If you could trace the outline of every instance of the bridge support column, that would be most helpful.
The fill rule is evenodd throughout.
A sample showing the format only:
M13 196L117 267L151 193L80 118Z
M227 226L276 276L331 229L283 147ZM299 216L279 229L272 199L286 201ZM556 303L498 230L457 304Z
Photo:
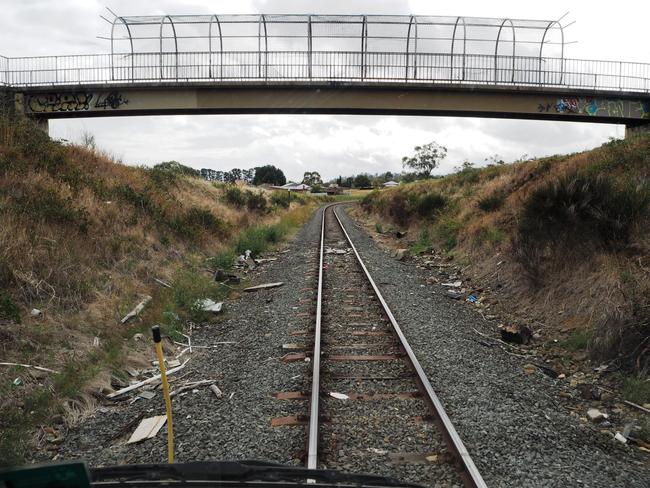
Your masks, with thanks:
M625 138L633 136L640 133L646 133L650 134L650 122L646 122L648 123L631 125L626 125L625 132Z

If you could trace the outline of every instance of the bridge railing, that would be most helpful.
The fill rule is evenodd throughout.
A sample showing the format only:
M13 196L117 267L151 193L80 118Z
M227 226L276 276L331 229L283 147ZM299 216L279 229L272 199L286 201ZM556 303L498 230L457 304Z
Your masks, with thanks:
M217 83L236 82L326 81L466 84L576 88L612 91L650 92L650 64L539 57L390 52L324 51L230 51L226 52L202 52L111 54L17 58L0 58L0 84L22 87L121 83L190 82L204 81Z

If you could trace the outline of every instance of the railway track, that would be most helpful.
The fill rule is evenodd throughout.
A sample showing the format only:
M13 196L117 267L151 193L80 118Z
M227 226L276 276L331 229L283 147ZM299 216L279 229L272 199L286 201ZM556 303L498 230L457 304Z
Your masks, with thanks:
M434 391L398 324L368 271L336 212L337 204L325 208L322 214L315 321L313 342L312 371L306 464L311 469L324 468L384 475L429 486L449 486L486 487L483 480Z

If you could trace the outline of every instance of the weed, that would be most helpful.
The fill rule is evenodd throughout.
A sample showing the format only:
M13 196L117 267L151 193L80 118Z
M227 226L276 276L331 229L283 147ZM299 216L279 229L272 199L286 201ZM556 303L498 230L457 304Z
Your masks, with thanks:
M622 394L625 399L634 403L641 405L646 403L650 403L650 378L646 377L626 377L623 382Z
M247 191L245 195L246 197L246 206L248 210L258 212L262 212L266 211L268 203L264 195L260 192L255 192Z
M505 202L506 194L501 191L497 191L487 196L483 197L478 200L477 205L479 209L485 212L492 212L497 210L501 208Z
M484 227L479 230L474 237L474 244L479 246L487 242L487 243L496 244L502 242L506 239L506 233L498 228L492 227Z
M382 234L383 232L383 228L382 224L377 222L376 224L375 222L375 230L378 234Z
M276 192L278 191L272 193L271 198L271 204L283 208L289 208L290 204L290 198L291 196L289 192Z
M20 311L16 304L12 301L10 297L0 290L0 319L10 320L16 323L21 323Z
M190 269L177 272L172 283L171 295L164 313L168 320L164 328L166 333L176 340L181 338L180 333L183 321L203 322L209 318L209 312L204 312L196 301L203 299L209 299L218 300L224 296L224 290L205 273Z
M16 210L31 219L60 224L71 224L76 225L81 232L88 232L89 216L87 210L82 207L75 207L72 197L63 197L58 193L52 189L44 187L35 187L32 192L19 195L15 199Z
M428 227L423 227L420 231L417 241L411 246L409 250L411 255L421 254L422 253L430 250L432 246L431 236Z
M586 329L576 329L560 344L567 350L575 352L585 350L588 348L592 335L590 331Z
M451 217L448 217L441 220L436 226L436 235L441 239L443 248L445 251L449 251L455 247L457 243L457 237L462 225Z
M234 263L236 258L236 254L234 250L230 248L227 248L221 251L220 251L213 257L209 258L209 264L214 267L227 271L231 269Z

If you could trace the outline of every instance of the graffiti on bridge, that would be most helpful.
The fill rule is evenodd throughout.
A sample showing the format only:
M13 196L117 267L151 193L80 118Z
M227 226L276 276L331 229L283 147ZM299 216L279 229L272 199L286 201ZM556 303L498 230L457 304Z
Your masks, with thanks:
M644 119L650 118L650 101L642 100L626 100L614 98L609 99L603 98L579 97L564 97L556 99L555 103L539 103L537 110L540 113L551 113L572 114L593 116Z
M68 93L60 93L42 94L30 96L27 105L29 109L32 113L51 113L64 112L87 111L96 109L100 110L117 109L128 102L118 91L113 91L108 93L100 94L84 92Z

